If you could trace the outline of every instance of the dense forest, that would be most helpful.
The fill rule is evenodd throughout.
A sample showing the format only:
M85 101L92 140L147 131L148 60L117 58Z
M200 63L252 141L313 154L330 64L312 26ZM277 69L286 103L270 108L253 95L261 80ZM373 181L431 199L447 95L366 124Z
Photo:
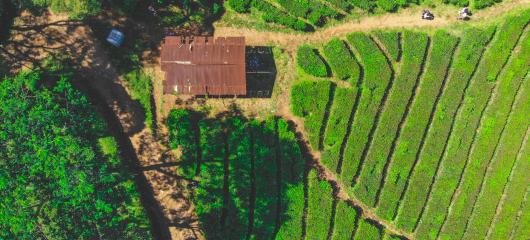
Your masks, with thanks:
M122 163L116 141L108 133L105 124L85 96L71 85L67 75L32 71L20 73L14 77L4 78L0 83L0 173L0 239L149 239L151 235L149 222L140 201L133 176Z

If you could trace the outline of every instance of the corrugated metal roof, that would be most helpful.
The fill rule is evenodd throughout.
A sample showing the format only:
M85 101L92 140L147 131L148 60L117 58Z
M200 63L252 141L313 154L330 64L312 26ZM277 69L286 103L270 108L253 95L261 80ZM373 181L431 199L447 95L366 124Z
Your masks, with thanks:
M173 93L197 95L246 95L245 49L245 42L244 37L236 37L218 38L214 40L212 37L193 37L167 36L162 46L161 57L162 70L165 72L164 93Z

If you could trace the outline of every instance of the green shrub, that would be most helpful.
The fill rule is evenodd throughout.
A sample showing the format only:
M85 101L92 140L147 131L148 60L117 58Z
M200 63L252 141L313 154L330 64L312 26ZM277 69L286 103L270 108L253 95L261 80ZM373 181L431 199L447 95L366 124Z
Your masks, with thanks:
M469 0L443 0L443 3L448 4L452 4L458 6L464 7L469 5Z
M292 16L288 13L280 10L276 8L276 7L265 1L252 1L252 6L262 12L262 19L268 22L274 22L286 26L295 30L302 31L307 31L312 30L311 26L297 18Z
M377 0L376 2L377 6L385 11L390 12L395 12L398 8L399 5L398 4L395 0Z
M322 159L323 164L329 169L333 171L337 170L339 162L341 145L347 132L349 120L353 112L352 112L357 98L358 90L357 88L336 88L334 97L324 137Z
M306 18L311 9L310 4L308 0L295 0L297 1L289 0L275 0L278 4L282 6L288 13L301 18Z
M381 191L377 210L378 216L388 220L393 220L397 210L398 205L411 171L415 162L424 135L428 128L429 122L429 118L434 110L436 98L442 90L453 53L455 49L458 39L450 35L443 31L437 31L432 38L430 54L427 59L426 68L418 88L419 89L412 104L409 109L409 113L401 129L401 132L388 168Z
M370 12L372 12L376 6L376 4L374 1L370 0L351 0L353 6L357 7L363 10Z
M334 6L345 11L349 11L351 8L351 6L348 0L328 0L326 1L330 3Z
M520 87L518 96L515 100L514 106L507 122L495 154L491 157L491 162L486 173L480 193L476 194L477 198L464 235L464 239L472 239L485 238L493 220L496 217L497 207L502 198L503 194L506 194L506 199L503 204L498 218L500 222L505 222L515 224L514 221L516 214L512 213L512 217L504 215L504 208L509 209L517 208L522 205L519 201L511 202L511 199L517 199L510 195L523 196L526 191L523 189L515 190L511 188L517 188L519 187L509 186L513 184L528 185L520 181L522 174L520 168L526 166L526 170L530 169L528 165L530 162L527 155L519 153L524 151L524 139L527 132L528 124L528 114L530 111L530 83L528 75ZM507 67L499 82L502 83L513 77L519 83L524 76L525 67L520 64L528 65L530 55L528 51L529 45L523 45L520 54L513 59L514 63ZM494 239L503 239L510 238L506 231L503 237L496 235L495 227L491 227ZM498 96L503 96L510 93L497 91ZM524 221L521 218L518 223L523 225ZM498 226L504 225L504 223L500 223ZM510 175L512 176L509 183Z
M480 120L481 124L473 142L473 149L468 156L463 159L469 161L465 167L462 179L461 178L457 192L453 198L451 208L440 234L440 237L447 239L456 236L463 236L467 224L480 192L486 171L495 152L498 148L499 141L504 130L518 91L528 72L528 68L530 65L530 35L526 34L520 41L521 47L518 51L512 53L511 60L504 68L503 73L499 75L499 80L495 92L495 96L489 101L488 106ZM487 226L483 226L484 232L484 237L487 230ZM496 205L492 204L490 209L494 209ZM493 195L488 195L487 198L491 199Z
M407 231L412 232L417 222L427 198L429 191L429 187L435 174L441 156L442 156L457 110L462 99L467 85L475 69L490 38L493 33L492 29L486 31L475 29L466 29L467 34L463 37L455 54L452 66L447 80L445 89L440 96L434 113L429 131L425 138L423 147L418 158L417 164L410 178L407 190L401 203L396 220L397 226Z
M293 113L297 116L304 118L304 125L309 137L309 141L314 150L319 149L320 143L320 135L321 131L325 126L323 125L327 106L334 86L331 81L302 81L291 88L291 108Z
M326 239L327 237L330 225L329 224L332 214L333 190L329 182L319 179L317 173L316 169L313 168L308 175L308 198L307 221L307 239Z
M355 86L360 78L360 66L352 55L347 47L344 42L336 38L334 38L324 46L323 51L324 55L332 70L333 75L342 80L348 79L351 84Z
M356 232L354 236L354 240L381 240L383 237L383 233L384 233L382 228L372 221L367 219L359 220L359 224Z
M335 223L331 240L351 239L352 234L355 230L355 226L354 224L360 216L360 213L354 208L350 206L345 201L338 201L336 208Z
M319 77L324 77L328 76L328 73L326 64L324 61L316 51L315 49L308 45L303 45L298 48L296 57L297 65L305 72L311 75Z
M437 178L433 185L431 193L431 199L428 203L423 216L437 216L423 219L419 224L417 232L419 237L429 239L436 236L444 221L448 208L451 203L452 194L456 189L460 181L460 174L464 169L465 163L469 152L481 117L491 95L495 80L506 62L523 30L530 18L530 11L526 11L520 16L509 18L499 28L495 37L490 46L484 54L483 59L477 70L468 90L459 114L456 119L454 124L453 131L459 133L451 137L447 144L447 148L438 171Z
M394 61L398 61L400 57L400 33L395 31L377 31L373 33L376 37L382 44L390 56Z
M243 13L245 13L249 11L251 0L229 0L228 2L229 6L233 8L236 12Z
M344 152L342 172L340 174L341 181L347 186L351 186L351 182L356 174L360 164L360 159L365 145L366 145L379 108L382 107L382 101L389 83L392 75L392 71L384 54L372 40L368 35L357 33L348 35L348 40L351 46L359 53L360 62L364 70L364 79L359 91L361 95L359 101L352 126L351 132L348 138Z
M412 99L422 70L422 65L427 52L428 38L426 34L405 31L403 34L403 58L399 73L394 81L385 104L385 109L383 109L366 156L365 157L362 169L354 188L356 196L366 204L370 206L374 206L378 191L387 161L390 155L393 142L397 134L402 119L406 117L406 111L409 103Z
M153 113L152 111L153 107L151 103L152 93L152 85L151 78L148 74L143 71L139 70L134 70L124 75L124 79L130 92L132 99L139 101L144 109L145 113L145 123L147 128L152 129L152 123L157 120L153 118Z

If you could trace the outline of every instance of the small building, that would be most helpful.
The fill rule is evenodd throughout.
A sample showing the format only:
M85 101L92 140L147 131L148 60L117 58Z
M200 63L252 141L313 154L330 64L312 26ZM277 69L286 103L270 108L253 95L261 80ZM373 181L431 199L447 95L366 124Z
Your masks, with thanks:
M169 36L165 38L161 51L161 67L165 74L165 79L163 85L164 94L204 95L217 96L245 96L247 92L245 62L245 41L244 37L222 37L214 39L213 37L193 37Z

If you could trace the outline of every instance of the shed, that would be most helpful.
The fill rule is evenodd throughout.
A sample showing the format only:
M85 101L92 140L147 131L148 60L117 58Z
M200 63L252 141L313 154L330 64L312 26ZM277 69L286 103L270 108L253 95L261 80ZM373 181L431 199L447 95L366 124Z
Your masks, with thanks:
M165 38L161 51L161 67L165 74L165 78L163 86L164 93L169 94L204 95L220 96L237 95L246 95L247 88L246 83L245 56L245 41L244 37L222 37L218 38L197 36L193 37L173 36L169 36Z

